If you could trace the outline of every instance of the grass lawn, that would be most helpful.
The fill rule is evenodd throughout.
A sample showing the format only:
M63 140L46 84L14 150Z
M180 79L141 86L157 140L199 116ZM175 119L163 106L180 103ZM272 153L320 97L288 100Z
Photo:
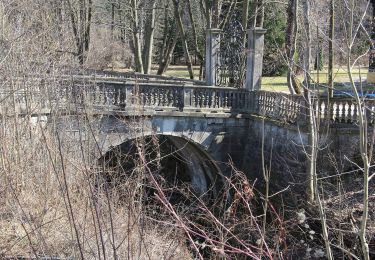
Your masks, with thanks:
M286 76L278 76L274 77L262 77L262 84L261 89L263 90L279 92L288 92L287 81ZM349 82L348 72L345 68L339 67L341 68L335 68L334 73L334 82L338 83ZM326 68L321 71L312 71L311 74L313 81L322 84L326 84L328 81L328 72ZM367 76L368 67L364 67L360 69L353 69L353 76L354 80L359 81L361 78L364 82ZM303 79L303 75L297 77L301 82Z
M273 77L262 77L262 83L261 90L280 92L288 92L286 76L277 76ZM186 66L182 66L170 66L168 70L165 75L169 76L185 78L189 78L189 74L187 70ZM334 81L338 83L349 82L349 78L347 70L344 66L335 68L334 74ZM314 82L318 82L322 84L327 83L328 79L328 72L326 67L321 71L312 71L311 74ZM368 67L363 67L360 69L353 69L353 75L354 79L359 81L359 79L365 80L367 75ZM197 79L199 72L199 66L193 66L194 75ZM304 80L302 75L298 77L300 81ZM151 72L156 74L156 69Z
M187 69L187 66L177 65L170 65L165 75L166 76L176 77L185 78L190 78L189 73ZM193 72L196 79L198 78L199 72L199 66L193 66ZM156 74L157 70L156 66L155 68L152 68L152 74Z

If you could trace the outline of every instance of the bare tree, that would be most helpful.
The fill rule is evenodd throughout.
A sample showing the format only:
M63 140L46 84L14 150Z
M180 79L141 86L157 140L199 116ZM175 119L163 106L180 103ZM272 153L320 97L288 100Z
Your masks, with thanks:
M285 36L286 37L285 42L286 56L288 64L288 73L287 77L288 87L291 94L301 94L301 90L299 86L296 82L296 76L294 71L295 67L295 62L294 60L296 51L297 39L298 24L297 20L298 14L298 0L289 0L288 4L287 13L287 26Z
M67 4L69 12L71 24L76 45L77 50L76 55L78 58L80 64L83 65L87 57L87 52L89 51L90 43L90 35L92 15L92 4L93 6L92 0L79 0L77 4L74 0L65 0Z
M186 64L188 69L189 75L191 79L194 79L194 75L192 65L192 63L188 46L186 34L183 22L182 21L180 6L180 0L172 0L173 2L174 8L174 12L177 25L179 31L179 35L182 42L182 46L184 51Z
M136 72L144 73L144 68L142 58L141 44L140 35L140 28L138 12L138 1L136 0L131 0L132 20L133 44L133 48L135 63L135 68Z
M335 4L335 0L330 0L330 13L329 34L329 55L328 76L328 95L329 97L333 97L334 82L333 76L334 56L334 49L333 49L335 26L335 10L334 12Z

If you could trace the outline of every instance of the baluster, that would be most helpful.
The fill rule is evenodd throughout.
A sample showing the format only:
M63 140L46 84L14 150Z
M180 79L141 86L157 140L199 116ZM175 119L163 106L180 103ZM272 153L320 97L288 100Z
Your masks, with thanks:
M113 88L113 105L118 106L119 104L119 92L118 88Z
M224 104L223 108L228 108L228 92L224 92Z
M265 108L265 114L268 118L270 116L270 112L271 100L271 95L272 95L271 93L267 93L266 97Z
M245 96L243 92L242 91L238 93L239 100L238 107L240 110L244 110L246 108L244 107L245 101Z
M199 107L202 108L204 107L204 91L202 90L198 93L200 93L199 98Z
M211 107L213 108L217 108L218 106L217 102L218 102L217 94L217 90L213 90L212 95L213 95L212 99L212 103Z
M144 106L150 106L151 108L150 97L150 89L145 89L144 96L145 100L144 101Z
M105 105L110 105L111 101L111 97L110 90L106 88L104 91L106 92L104 92L105 94ZM82 102L84 105L85 99L85 92L83 88L82 95Z
M168 106L168 91L165 87L163 90L163 106Z
M203 98L204 96L203 101L203 108L207 108L207 106L209 95L208 97L209 90L207 89L206 88L203 92Z
M331 101L326 101L328 102L324 102L324 120L328 122L329 122L330 118L331 106L329 105L333 102Z
M175 102L174 101L174 97L173 93L174 89L172 88L173 89L169 89L168 94L168 106L170 107L174 107Z
M253 105L252 110L253 108L252 112L256 114L260 114L260 105L261 93L259 92L254 91L250 92L252 93L252 99L253 97L252 103Z
M284 95L280 94L279 97L280 95L280 103L279 112L279 116L281 120L284 120L285 116L285 101L286 97Z
M279 105L278 103L279 110L278 115L281 120L285 121L286 119L285 120L286 114L286 109L288 108L286 108L288 97L286 95L279 93L278 92L279 98Z
M293 105L294 102L291 95L289 98L288 96L287 103L287 108L286 121L290 121L291 117L292 117Z
M259 115L262 115L263 113L263 106L264 92L260 93L257 93L258 99L258 106L257 111Z
M232 100L231 97L232 99L231 95L231 91L227 91L226 94L226 108L231 108L232 104Z
M212 102L212 100L213 90L209 90L207 94L207 106L205 107L210 108L211 108Z
M126 96L126 91L125 91L121 89L117 90L119 91L119 105L122 106L125 104Z
M174 107L178 107L178 100L179 96L178 89L174 88L171 91L171 98L172 106Z
M238 107L238 99L237 92L232 92L232 109L237 109Z
M195 107L196 107L196 98L197 92L195 88L192 92L193 93L192 97L192 101L190 102L192 102L192 106Z
M156 106L163 106L163 89L158 88L158 93Z
M267 110L267 115L268 117L272 117L273 115L273 107L272 107L274 102L273 93L269 93L268 95Z
M201 104L201 108L205 108L206 96L206 91L202 91L201 93L202 97Z
M271 100L270 113L272 118L277 118L278 116L279 103L277 102L278 100L278 93L272 93Z
M351 123L351 112L352 108L351 110L352 101L350 100L346 100L345 103L344 108L345 106L344 112L345 110L344 120L343 122L347 123Z
M229 108L233 108L234 104L234 95L233 91L229 91L229 100L228 104L229 102L228 106Z
M293 111L293 106L294 100L293 102L293 97L288 95L286 95L284 96L285 100L285 121L289 121L292 115Z
M358 119L359 113L358 106L356 102L353 102L353 110L352 123L356 123Z
M374 100L370 100L366 101L366 102L368 109L367 114L367 118L368 124L373 125L374 123L374 113L375 109L374 104Z
M241 97L241 92L236 91L235 94L235 98L236 102L235 109L240 110L241 108L241 99L242 95Z
M326 107L325 102L323 99L322 101L318 101L320 102L319 106L320 112L320 120L322 121L326 120Z
M259 99L258 108L259 114L262 115L264 114L264 99L265 93L263 92L259 94L259 96L258 101Z
M334 100L330 99L327 103L327 107L326 108L327 112L326 112L327 114L326 121L329 122L333 121L334 113Z
M212 108L213 104L214 94L214 90L210 90L208 93L208 97L207 108Z
M155 91L154 89L150 89L149 92L150 99L149 103L150 101L150 106L155 106L156 99L155 95Z
M336 100L334 104L333 102L332 117L332 121L334 122L338 120L339 106Z
M184 93L184 89L180 88L175 88L174 90L175 94L174 101L174 106L178 108L181 108L181 97L182 97Z
M270 114L271 110L270 110L272 99L272 94L268 92L266 93L265 102L265 116L270 117Z
M215 90L211 90L210 95L210 99L209 106L207 107L211 108L214 108L215 104L214 106L215 100Z
M267 116L268 108L268 100L269 96L268 98L268 93L265 93L263 100L263 115Z
M196 98L195 103L196 101L196 107L199 108L200 108L201 96L201 91L200 90L196 90Z
M294 102L291 96L289 99L288 97L287 105L287 109L286 120L289 121L290 121L291 117L292 117L293 105Z
M348 103L347 120L346 122L351 123L353 123L353 113L354 105L351 99L350 101L346 102Z
M336 121L341 122L342 120L343 106L343 104L341 100L338 105L338 120Z
M208 90L206 89L202 91L202 98L203 96L202 103L202 108L206 108L206 105L208 101L207 98L208 100L208 94L207 96Z

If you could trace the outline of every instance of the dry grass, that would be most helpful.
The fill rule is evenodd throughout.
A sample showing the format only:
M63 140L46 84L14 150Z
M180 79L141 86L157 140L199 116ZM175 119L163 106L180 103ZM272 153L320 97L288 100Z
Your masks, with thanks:
M168 259L190 258L179 231L173 228L147 220L142 212L142 205L137 200L137 194L128 197L127 201L119 202L118 195L104 185L99 186L97 180L103 177L103 169L95 167L96 150L93 136L88 128L84 117L76 118L82 125L81 132L74 129L70 131L57 131L56 117L50 116L48 124L31 122L29 115L18 117L2 117L0 121L1 125L0 140L2 145L0 149L0 195L0 257L21 255L26 256L54 256L93 259L160 259L160 255ZM128 181L122 184L125 192L140 190L139 183ZM4 100L2 106L10 105Z

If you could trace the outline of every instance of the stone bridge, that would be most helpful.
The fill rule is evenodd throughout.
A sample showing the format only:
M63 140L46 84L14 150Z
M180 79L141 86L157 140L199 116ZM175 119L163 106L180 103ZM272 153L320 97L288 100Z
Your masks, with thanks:
M228 165L229 160L234 166L243 171L252 179L261 178L262 145L267 163L272 160L273 177L281 188L293 183L303 184L306 179L306 159L305 148L308 144L307 110L309 106L303 97L263 91L249 91L242 89L224 87L204 86L203 82L152 76L120 76L126 74L92 76L62 76L57 79L41 79L37 77L33 80L17 81L10 90L1 92L0 100L9 104L1 106L1 115L6 116L18 115L28 116L33 123L39 122L56 123L58 131L67 138L84 139L91 133L97 143L96 158L103 158L115 149L141 137L156 136L171 143L182 158L186 159L186 166L190 181L199 193L206 192L211 184L222 185L217 179L218 173L228 174L231 169ZM338 161L344 157L353 158L358 153L357 149L358 135L356 125L359 111L357 106L352 99L331 99L329 103L316 97L312 102L321 126L320 145L328 148L319 158L324 162L333 154ZM375 111L375 100L366 100L367 109ZM374 124L374 113L367 113L369 123ZM350 165L346 162L344 168Z

